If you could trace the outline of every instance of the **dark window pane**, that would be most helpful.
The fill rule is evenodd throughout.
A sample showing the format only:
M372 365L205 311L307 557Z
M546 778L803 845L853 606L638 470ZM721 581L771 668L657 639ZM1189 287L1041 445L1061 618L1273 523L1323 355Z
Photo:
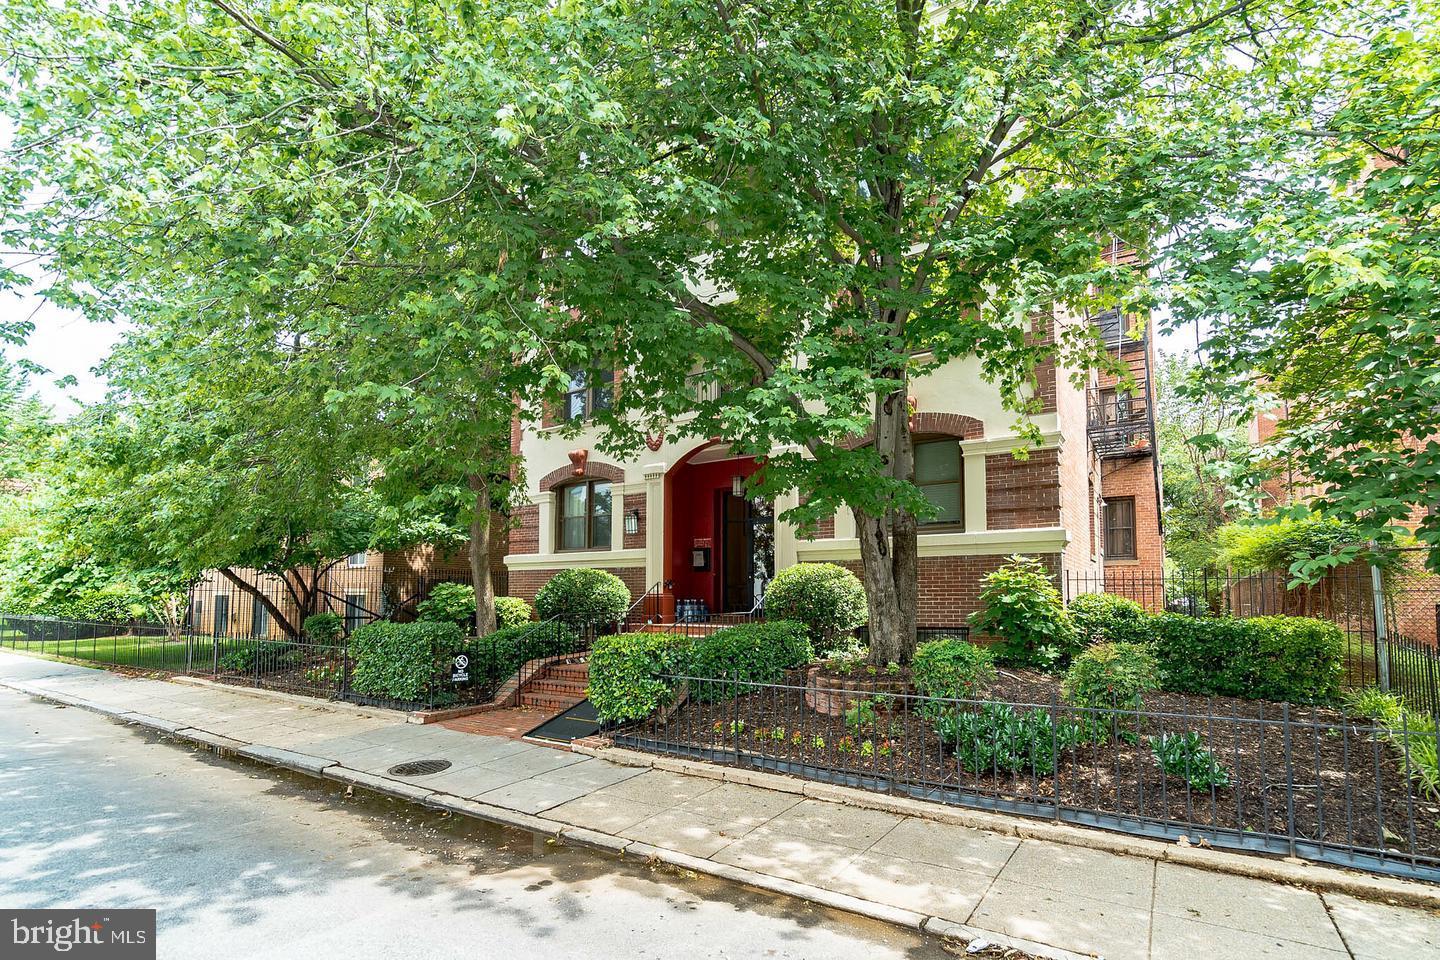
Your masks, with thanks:
M957 523L963 520L960 487L958 483L952 484L925 485L921 489L928 501L939 510L938 514L925 522L931 523Z
M1134 502L1133 498L1115 498L1105 500L1104 507L1105 529L1105 549L1106 557L1112 559L1136 559L1135 521Z
M941 481L957 481L960 477L960 454L958 444L954 441L943 441L915 445L915 476L917 483L922 483Z

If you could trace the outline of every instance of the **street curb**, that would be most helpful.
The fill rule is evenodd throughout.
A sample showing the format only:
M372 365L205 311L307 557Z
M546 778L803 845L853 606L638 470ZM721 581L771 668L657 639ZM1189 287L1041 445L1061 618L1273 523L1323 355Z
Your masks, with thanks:
M344 784L402 800L624 857L634 856L940 937L987 941L997 946L1019 950L1047 960L1084 960L1082 954L802 883L441 792L350 768L324 758L248 743L139 713L119 711L71 696L38 689L19 681L0 680L0 685L39 698L84 709L265 764ZM1394 904L1440 909L1440 891L1417 883L1351 874L1328 867L1275 862L1212 850L1175 847L1154 841L940 805L749 770L736 770L670 757L660 757L619 748L583 746L574 751L627 766L653 768L717 780L742 783L786 793L973 828L1004 835L1091 848L1354 896Z
M785 793L986 831L990 833L1172 863L1197 869L1308 888L1315 891L1340 893L1366 900L1440 910L1440 889L1420 882L1364 874L1304 861L1271 859L1263 856L1181 845L1093 829L945 805L832 784L819 783L756 770L740 770L676 757L656 756L624 748L575 745L573 750L609 762L745 784Z
M950 921L734 866L700 858L605 833L450 795L348 768L338 763L290 751L250 744L188 726L169 730L150 724L167 722L141 714L123 715L128 722L264 764L338 782L427 807L525 831L623 858L632 856L805 901L828 908L944 938L982 939L998 946L1014 948L1047 960L1081 960L1078 954L989 931L975 930ZM78 698L66 697L67 705L118 718L123 714ZM0 680L0 685L41 699L58 700L58 695L35 689L22 689L16 682Z
M326 709L368 718L399 722L419 723L419 720L410 719L413 715L404 711L354 704L339 700L322 700L312 697L255 687L246 687L222 683L204 678L184 675L167 677L169 681L269 700L289 703L314 709Z

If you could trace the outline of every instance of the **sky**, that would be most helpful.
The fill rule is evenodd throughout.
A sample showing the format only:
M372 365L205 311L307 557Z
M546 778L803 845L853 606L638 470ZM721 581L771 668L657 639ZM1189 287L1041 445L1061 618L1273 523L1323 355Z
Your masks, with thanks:
M6 347L6 355L12 359L26 358L51 371L47 376L32 378L32 390L63 420L79 410L79 405L96 402L104 396L105 382L93 370L107 355L124 330L119 325L91 323L79 313L53 306L31 292L0 292L0 321L16 321L30 318L36 328L25 347ZM1187 329L1158 335L1157 345L1161 353L1192 352L1196 347L1194 330ZM56 387L56 381L69 376L78 381L72 388Z
M29 318L36 328L24 347L5 347L6 356L12 359L28 359L50 371L49 375L31 378L31 389L61 418L69 418L82 403L91 403L103 398L105 387L103 380L92 370L105 357L121 334L121 327L109 324L93 324L77 312L61 309L26 291L0 293L0 321L22 321ZM71 375L79 382L66 390L56 386L56 381Z

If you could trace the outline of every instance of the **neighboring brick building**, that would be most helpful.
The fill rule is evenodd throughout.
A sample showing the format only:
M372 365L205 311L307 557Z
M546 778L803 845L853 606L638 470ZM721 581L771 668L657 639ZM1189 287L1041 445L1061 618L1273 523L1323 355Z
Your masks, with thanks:
M912 382L918 483L942 513L920 533L921 625L962 625L976 606L981 577L1016 552L1041 557L1058 572L1089 574L1095 583L1105 569L1162 570L1158 467L1154 447L1151 338L1122 336L1119 314L1087 320L1058 314L1036 318L1036 336L1051 337L1060 323L1098 323L1119 355L1133 366L1140 386L1133 397L1116 397L1113 383L1092 375L1089 390L1074 388L1067 372L1045 363L1036 373L1041 446L1017 457L1020 439L1009 430L1015 415L1002 406L999 390L986 383L977 358L956 359ZM859 550L853 517L845 510L804 532L774 518L796 502L794 492L774 504L743 498L738 481L758 468L754 458L733 456L726 446L699 436L643 447L625 458L601 459L594 431L567 432L562 425L610 402L615 380L588 385L577 377L563 403L520 437L518 449L526 470L528 502L518 510L506 560L511 594L529 599L557 570L585 566L610 570L622 579L636 598L652 587L666 588L674 600L701 602L712 612L747 611L755 605L773 572L801 561L832 561L858 570ZM1118 555L1108 558L1103 544L1108 527Z
M401 550L360 552L331 565L321 573L315 612L335 612L345 619L347 630L380 617L404 619L413 615L415 603L427 596L431 587L440 582L471 582L466 547L445 553L427 545ZM280 638L285 634L256 597L216 570L207 572L190 591L190 628L204 634ZM252 570L235 570L236 577L258 588L289 620L296 620L296 603L278 576L259 574ZM496 594L504 593L503 545L491 567L497 577Z

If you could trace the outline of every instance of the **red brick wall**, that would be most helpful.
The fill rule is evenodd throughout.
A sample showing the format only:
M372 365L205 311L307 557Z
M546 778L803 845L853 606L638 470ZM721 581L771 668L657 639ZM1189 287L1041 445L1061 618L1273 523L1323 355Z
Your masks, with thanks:
M917 621L920 626L967 626L970 614L978 609L982 578L1005 563L1007 557L1000 555L923 557L919 560L919 603ZM1044 554L1039 556L1054 572L1060 569L1059 554ZM841 565L860 576L860 560L842 561Z
M641 493L623 494L622 501L622 509L627 517L632 511L638 511L639 517L638 531L635 535L627 533L623 535L623 549L643 549L646 545L647 499L645 494Z
M1032 451L1026 460L1018 460L1011 454L993 454L986 457L987 528L994 530L1033 528L1060 525L1060 490L1058 452L1054 450Z
M1052 356L1037 364L1034 373L1036 395L1041 404L1041 413L1054 413L1057 409L1057 364ZM1039 344L1053 344L1055 340L1055 319L1052 311L1033 315L1034 331L1031 338L1032 342Z
M509 577L510 595L520 597L532 601L540 588L560 570L557 569L525 570L510 570ZM600 567L614 574L624 582L633 599L643 595L647 588L645 581L645 569L641 567L609 568Z
M1102 497L1133 497L1135 502L1136 540L1137 560L1105 560L1106 571L1117 570L1159 574L1163 571L1163 542L1161 537L1159 512L1156 497L1153 460L1149 457L1123 461L1107 461L1102 466L1101 491Z
M539 552L539 512L537 504L527 504L517 508L514 513L515 524L509 533L509 554L535 554Z

